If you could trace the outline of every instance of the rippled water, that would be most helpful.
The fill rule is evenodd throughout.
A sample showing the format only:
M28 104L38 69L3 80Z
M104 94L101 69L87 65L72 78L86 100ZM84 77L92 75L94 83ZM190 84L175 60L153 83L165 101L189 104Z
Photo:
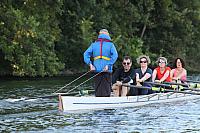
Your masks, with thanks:
M33 80L22 80L18 81L14 80L5 81L1 81L0 84L1 95L0 96L0 132L69 132L121 132L145 132L149 133L154 132L160 132L164 133L173 132L200 132L200 100L185 101L172 103L152 104L140 107L134 108L124 108L113 110L105 110L71 113L62 112L57 110L58 102L57 98L49 99L39 99L28 101L20 100L22 101L14 101L25 97L29 97L38 96L46 94L50 94L66 83L66 78L57 79Z

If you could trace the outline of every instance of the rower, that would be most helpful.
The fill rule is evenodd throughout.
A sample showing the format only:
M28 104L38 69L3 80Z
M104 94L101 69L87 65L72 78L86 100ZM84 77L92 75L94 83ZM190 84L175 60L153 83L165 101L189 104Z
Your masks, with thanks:
M140 68L136 69L135 72L136 85L138 86L142 86L151 87L151 84L145 83L143 82L147 81L151 82L152 80L151 75L152 77L152 71L149 67L148 69L148 63L149 65L151 61L150 60L149 56L143 55L140 56L136 59L138 64L140 65ZM131 92L130 90L131 95L146 95L148 94L150 90L149 89L141 88L143 89L139 88L131 88Z
M130 56L125 56L123 59L122 63L122 67L117 69L114 73L112 79L112 84L113 82L112 89L114 93L114 96L126 96L128 93L130 89L130 87L122 86L122 84L125 84L130 85L130 83L133 83L133 80L130 78L135 76L132 75L134 75L134 71L132 67L132 60Z
M177 82L181 83L182 81L182 83L186 82L187 78L187 72L185 68L184 69L185 65L185 64L182 58L176 58L174 62L174 69L171 70L170 74L170 78L171 78L173 82Z
M159 57L157 61L158 65L158 67L154 69L152 77L152 81L155 82L160 82L158 83L165 82L171 82L170 75L171 68L167 66L167 59L164 57Z

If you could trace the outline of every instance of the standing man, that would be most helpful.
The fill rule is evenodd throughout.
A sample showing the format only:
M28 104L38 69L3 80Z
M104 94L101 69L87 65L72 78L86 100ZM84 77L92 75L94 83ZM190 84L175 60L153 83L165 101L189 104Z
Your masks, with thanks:
M112 76L111 78L112 68L113 64L114 64L118 57L118 54L115 47L110 38L108 30L104 29L101 29L99 33L98 39L93 43L90 46L84 53L84 59L85 63L89 65L90 69L91 70L97 72L95 73L100 73L94 78L95 86L95 96L100 97L109 97L111 93L111 82ZM90 59L93 58L93 60Z

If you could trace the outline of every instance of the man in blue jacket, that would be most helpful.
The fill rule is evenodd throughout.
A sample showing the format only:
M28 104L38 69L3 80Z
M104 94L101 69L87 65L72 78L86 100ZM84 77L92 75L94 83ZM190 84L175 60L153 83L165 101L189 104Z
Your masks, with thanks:
M95 84L95 96L100 97L109 97L111 93L111 86L112 82L111 78L112 68L113 65L116 61L118 57L118 54L116 49L110 38L108 30L105 29L101 29L99 33L98 39L93 43L90 46L84 53L84 59L85 63L89 65L90 69L91 70L97 72L95 73L100 73L94 78ZM92 57L92 61L91 59Z

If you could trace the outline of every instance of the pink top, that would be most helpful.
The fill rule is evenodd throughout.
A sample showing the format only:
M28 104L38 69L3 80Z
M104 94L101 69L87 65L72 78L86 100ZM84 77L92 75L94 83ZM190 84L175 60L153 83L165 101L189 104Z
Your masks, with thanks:
M186 74L185 74L181 76L180 79L182 81L186 81L187 79ZM175 77L179 76L177 74L177 69L175 69L174 72L173 76Z

